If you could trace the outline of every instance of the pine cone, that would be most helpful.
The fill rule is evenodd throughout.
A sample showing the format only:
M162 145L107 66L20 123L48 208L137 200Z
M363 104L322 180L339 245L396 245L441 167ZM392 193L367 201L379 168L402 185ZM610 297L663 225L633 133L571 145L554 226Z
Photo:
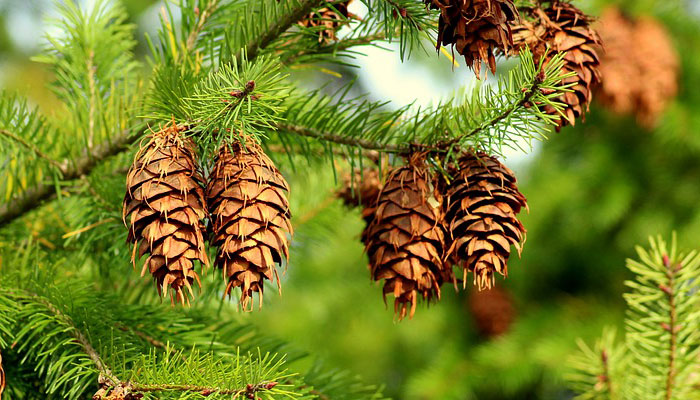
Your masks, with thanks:
M679 71L679 63L678 56L664 27L653 19L646 17L635 20L625 17L617 8L609 8L603 14L599 22L599 30L606 50L602 57L600 69L603 79L599 92L600 102L618 113L634 113L639 123L649 128L653 127L657 119L677 92L677 78Z
M448 251L448 258L462 268L465 287L468 270L474 273L474 283L480 289L493 287L496 272L507 277L507 260L510 254L510 245L514 245L520 254L521 246L524 241L525 229L516 216L522 208L527 206L525 197L519 192L513 172L495 158L479 151L476 156L472 154L463 155L459 161L459 170L447 189L447 204L446 221L449 232L450 245Z
M127 175L127 189L123 205L123 215L124 223L129 216L129 229L128 242L133 243L132 262L146 254L150 254L143 265L142 277L148 269L153 276L160 294L168 285L172 289L171 301L189 302L189 296L183 296L182 287L186 287L193 296L191 285L196 279L199 285L199 277L193 268L197 259L205 266L209 266L204 244L202 219L206 217L202 177L196 167L194 145L191 140L183 138L180 133L183 129L173 124L151 134L148 143L140 149Z
M338 198L342 199L346 206L351 207L362 206L362 216L367 225L373 220L377 205L377 199L382 187L382 182L378 169L366 168L362 171L355 171L352 176L348 175L345 177L342 188L337 193ZM362 242L365 243L365 237L363 236Z
M507 55L513 43L510 24L519 19L518 11L511 0L425 0L431 8L440 10L438 30L437 47L451 45L455 46L458 53L464 56L466 62L472 69L479 78L482 61L487 62L491 72L495 74L496 66L494 51L499 50Z
M598 54L595 49L601 43L597 33L590 28L591 18L574 6L566 2L554 0L548 8L534 10L535 22L524 21L513 29L514 47L519 49L525 46L529 47L533 54L536 64L544 57L546 64L556 52L566 52L565 63L561 71L563 75L575 71L575 76L563 79L563 84L575 84L570 88L573 92L567 92L554 100L566 104L563 112L565 117L558 120L557 130L569 124L574 125L576 118L584 118L592 99L592 87L600 81L599 64ZM554 107L545 107L545 111L552 115L558 114ZM547 45L553 50L547 53Z
M489 338L493 338L501 335L507 332L510 328L515 319L515 312L511 296L503 289L496 287L490 290L482 291L471 291L468 300L468 307L477 329L481 335Z
M275 280L279 290L280 280L275 266L288 260L289 237L292 233L289 204L285 194L289 189L287 182L258 144L248 141L244 145L238 142L222 147L219 153L207 187L207 198L213 226L212 245L219 247L215 265L222 270L227 283L225 294L230 296L233 288L240 287L242 292L240 302L244 309L252 308L252 292L259 292L261 306L265 279Z
M353 0L347 0L347 1L335 4L331 7L325 7L311 13L305 18L297 23L305 28L324 27L323 29L319 29L319 43L327 44L331 43L337 39L336 34L337 30L350 18L358 18L348 11L348 6Z
M427 301L440 297L440 288L445 274L442 260L444 249L442 198L441 194L435 190L431 176L420 157L413 157L409 164L392 171L380 193L374 218L366 230L366 250L369 256L371 275L374 280L385 279L383 294L393 293L395 300L395 311L401 319L405 317L410 304L410 318L414 315L419 293Z

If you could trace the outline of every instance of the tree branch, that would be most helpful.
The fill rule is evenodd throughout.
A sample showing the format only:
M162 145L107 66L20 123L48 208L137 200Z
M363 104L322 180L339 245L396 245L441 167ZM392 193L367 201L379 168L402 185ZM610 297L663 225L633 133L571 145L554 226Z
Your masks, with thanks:
M149 392L170 391L193 392L206 396L213 394L233 395L234 399L237 395L245 394L246 395L254 395L259 391L272 389L273 387L277 385L277 382L266 382L264 381L257 384L248 384L245 388L239 389L225 389L213 387L190 385L167 384L153 385L146 385L135 383L131 383L131 392ZM247 398L255 398L249 396Z
M89 174L98 163L129 148L129 145L135 142L142 135L138 134L129 135L129 131L123 131L115 137L108 141L94 147L92 152L85 151L83 156L70 166L61 169L63 173L63 180L74 180L79 178L83 175ZM36 208L55 194L55 186L47 183L41 183L26 191L19 197L7 203L0 206L0 227Z
M311 137L319 140L358 147L366 149L394 153L406 154L409 150L409 144L403 145L389 143L385 144L365 139L338 135L326 132L321 132L314 129L298 125L289 124L282 122L277 124L277 128L281 130L286 131L302 136Z
M73 180L89 173L100 162L129 148L141 135L129 135L129 131L124 131L117 136L98 145L92 151L88 152L71 167L61 168L64 180ZM49 184L41 183L26 191L19 197L6 204L0 205L0 227L38 207L45 201L55 195L54 187ZM246 45L248 60L252 60L258 55L259 51L265 48L282 32L288 28L321 3L324 0L303 0L297 9L269 27L267 31L257 38ZM40 152L25 141L24 145L40 156ZM52 165L61 165L54 161ZM240 57L241 52L235 56ZM41 158L50 159L45 156Z
M296 134L302 136L311 137L319 140L358 147L370 150L374 150L389 153L393 153L405 155L416 149L420 149L433 152L444 152L451 147L457 144L463 139L467 137L473 136L486 129L497 124L511 115L518 110L529 104L542 82L541 78L537 77L533 84L527 90L524 96L501 113L490 119L481 123L481 124L465 134L456 136L448 140L440 141L433 144L409 143L396 144L388 143L382 143L370 140L359 138L339 135L327 132L321 132L308 127L281 122L276 125L278 129Z

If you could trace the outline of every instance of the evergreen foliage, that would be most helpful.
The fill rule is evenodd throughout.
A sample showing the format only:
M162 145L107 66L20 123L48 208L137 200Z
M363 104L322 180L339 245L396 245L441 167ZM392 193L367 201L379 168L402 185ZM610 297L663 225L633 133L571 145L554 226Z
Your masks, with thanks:
M368 14L359 21L350 21L334 44L318 44L318 28L298 26L299 19L328 4L320 0L184 0L164 6L157 36L149 39L150 58L145 62L134 55L135 36L120 3L103 0L84 7L75 2L56 2L59 16L47 38L47 46L34 60L47 64L55 77L52 88L61 106L44 115L29 106L26 100L8 92L0 95L0 160L4 166L0 175L0 339L10 399L83 398L128 392L151 398L224 398L251 394L263 398L383 398L382 389L362 382L346 372L332 370L245 322L232 305L220 301L220 282L208 275L192 309L173 309L160 303L151 286L131 272L120 213L124 175L134 155L134 145L149 131L174 121L188 127L207 169L220 145L248 134L262 143L289 171L336 166L337 155L357 166L381 153L402 156L417 148L429 152L434 170L442 171L441 158L474 147L497 155L512 147L528 151L533 139L544 139L556 122L544 108L563 109L555 99L570 88L561 84L562 54L555 55L546 66L536 63L527 51L520 53L517 66L492 84L483 83L427 110L409 105L396 110L389 103L351 94L358 88L354 80L332 94L325 88L304 88L292 75L297 66L333 63L352 68L362 46L398 41L400 59L408 61L435 32L437 16L417 0L362 0ZM314 222L314 215L297 217L293 223L328 227L339 218L337 209ZM324 236L308 234L298 246L301 255ZM315 190L296 179L301 192Z
M661 238L651 239L649 249L637 248L638 260L628 260L627 267L635 274L635 279L625 282L630 291L624 295L628 308L625 324L625 344L616 343L612 332L605 333L592 349L583 343L578 344L582 352L572 361L573 372L569 378L572 388L578 392L580 399L688 399L697 398L698 355L700 339L698 327L700 316L696 283L700 272L700 258L697 251L684 252L678 251L675 235L669 246Z

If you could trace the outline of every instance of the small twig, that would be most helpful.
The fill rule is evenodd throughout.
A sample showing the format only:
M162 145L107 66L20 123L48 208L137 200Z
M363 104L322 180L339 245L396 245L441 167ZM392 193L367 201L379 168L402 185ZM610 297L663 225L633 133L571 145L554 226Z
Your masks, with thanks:
M190 392L198 393L204 396L213 394L232 395L234 399L236 396L244 394L249 398L255 398L255 394L260 391L269 390L275 387L279 383L264 381L257 384L248 384L245 388L237 389L227 389L214 387L191 385L165 384L155 384L149 385L145 384L131 383L129 385L131 392L139 392L143 393L148 392L171 391Z
M676 362L677 340L677 334L679 326L677 323L677 313L674 294L675 276L682 265L678 264L675 265L671 263L667 256L663 259L666 270L666 276L668 279L668 286L659 287L667 296L669 303L669 325L662 327L670 333L669 342L669 352L668 371L666 379L666 383L665 400L671 400L673 397L673 389L676 373L675 366Z
M602 378L603 382L607 388L610 400L614 398L612 385L610 377L609 363L607 350L603 349L601 352L601 362L603 367Z
M201 11L197 24L194 29L190 33L186 41L186 46L188 50L193 50L196 40L203 28L208 18L211 16L218 6L218 0L211 0L207 5L205 9Z
M0 129L0 134L9 138L23 146L31 151L38 157L45 160L60 171L62 174L65 168L62 164L55 160L50 157L44 153L35 145L31 143L24 140L24 139L5 129Z
M525 95L521 100L513 104L500 114L489 120L484 122L466 134L458 136L450 140L438 143L436 146L442 149L448 148L456 144L465 137L473 136L509 117L512 113L528 104L539 88L539 85L544 81L544 76L537 75L534 82Z
M295 221L294 228L297 229L311 220L318 215L336 201L337 197L333 191L320 203L304 214L302 215Z
M290 149L284 146L276 144L264 144L264 147L271 152L278 153L289 153L291 149L294 154L308 154L304 151L297 148L292 148ZM380 163L381 153L376 150L366 150L361 153L361 156L366 158L376 164ZM341 149L335 148L330 149L333 155L346 159L352 157L349 154ZM327 156L327 151L324 149L313 149L311 154L320 158Z
M84 227L67 233L63 235L62 236L63 240L68 238L87 231L104 224L109 222L116 221L116 219L114 218L107 218L89 225Z

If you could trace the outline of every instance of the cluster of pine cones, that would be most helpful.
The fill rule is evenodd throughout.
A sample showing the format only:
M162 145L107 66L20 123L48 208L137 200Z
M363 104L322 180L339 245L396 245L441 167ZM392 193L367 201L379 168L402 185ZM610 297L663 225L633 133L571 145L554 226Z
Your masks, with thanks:
M222 271L227 284L225 294L230 296L233 288L240 287L242 292L240 301L244 309L252 305L252 292L259 292L261 305L264 280L276 281L279 288L279 278L276 267L288 260L288 247L292 231L289 206L286 196L288 185L272 162L255 142L225 144L219 151L207 182L203 177L192 140L184 135L187 128L171 124L149 135L139 151L127 175L127 188L123 206L123 219L129 226L128 241L133 244L132 263L148 254L142 268L142 276L148 271L153 277L161 294L170 290L171 300L185 304L194 294L192 287L195 281L201 285L196 268L197 263L203 269L209 266L205 243L206 238L218 249L215 263Z
M507 276L507 262L513 245L520 254L526 231L516 216L526 204L526 199L518 190L513 172L493 157L481 152L466 152L448 171L453 179L448 181L443 175L430 173L425 154L416 153L410 156L405 165L391 170L382 185L378 170L362 170L363 179L352 178L360 182L358 186L351 185L349 178L338 194L349 206L361 205L363 217L367 223L362 236L369 259L372 280L384 280L383 294L393 294L395 311L400 319L414 315L419 296L427 301L440 299L441 284L447 282L458 283L452 266L460 267L464 287L469 273L473 274L473 282L479 289L492 288L496 274Z
M520 15L512 0L424 0L430 8L440 10L437 47L452 45L479 77L482 62L486 62L492 73L496 72L495 54L516 54L524 47L530 48L536 63L546 63L558 52L566 52L565 64L562 70L564 74L574 72L573 76L565 79L563 83L571 85L572 92L567 92L555 100L565 105L562 116L552 107L544 110L551 115L559 115L558 128L572 124L587 111L592 98L592 87L600 81L599 60L595 47L600 44L600 39L594 30L590 28L591 19L572 4L558 0L543 1L540 7L522 9L524 15Z

